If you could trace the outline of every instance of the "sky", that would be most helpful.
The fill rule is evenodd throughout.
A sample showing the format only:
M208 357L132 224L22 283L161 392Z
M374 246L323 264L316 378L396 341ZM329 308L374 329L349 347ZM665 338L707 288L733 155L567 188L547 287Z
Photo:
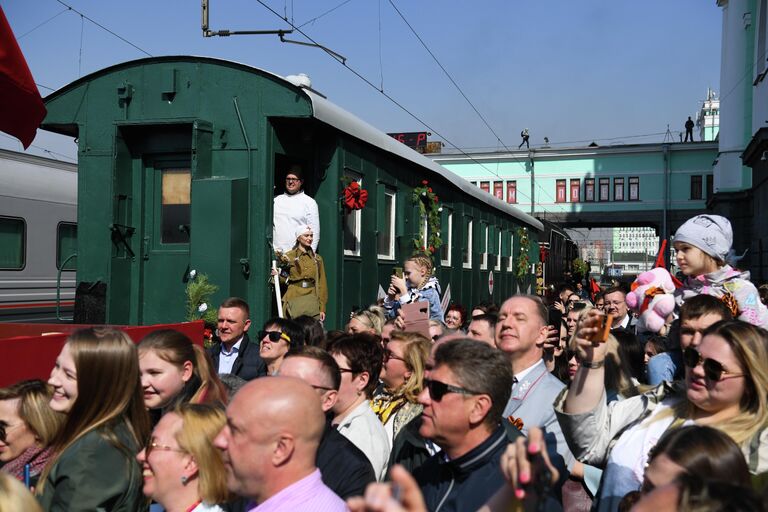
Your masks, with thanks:
M594 141L603 144L657 142L663 140L668 123L672 131L681 130L688 115L694 117L709 87L719 92L722 11L713 0L581 0L481 0L476 2L452 0L210 0L210 30L263 30L290 29L290 22L317 42L345 57L347 66L373 84L373 88L321 49L284 43L274 35L245 35L205 38L201 30L201 0L0 0L2 6L43 97L80 77L111 65L152 55L199 55L237 61L281 75L304 73L328 99L384 132L431 131L430 140L443 140L447 150L499 150L518 147L521 129L529 128L532 145L541 145L546 135L554 146L579 146ZM30 152L73 162L77 157L73 140L39 130ZM0 148L22 150L19 141L0 133ZM381 94L380 89L417 117L413 117ZM307 41L306 36L294 31L288 38Z

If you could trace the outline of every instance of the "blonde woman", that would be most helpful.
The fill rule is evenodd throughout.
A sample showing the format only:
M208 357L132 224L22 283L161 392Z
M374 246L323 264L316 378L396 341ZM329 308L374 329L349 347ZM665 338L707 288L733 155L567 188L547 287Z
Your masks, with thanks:
M69 337L57 359L48 382L54 388L49 407L66 415L64 424L53 444L54 456L42 474L36 492L45 511L65 511L72 512L102 509L118 512L139 510L143 499L141 492L141 472L135 458L142 442L149 437L150 426L142 395L137 349L131 339L121 331L103 328L77 330Z
M213 446L213 440L227 422L223 409L215 405L182 403L174 410L165 414L158 423L146 447L136 456L143 469L143 491L146 496L156 501L168 512L222 512L220 505L229 499L226 483L226 470L219 450Z
M391 335L390 341L385 345L382 371L380 376L382 383L372 398L372 409L384 426L391 444L402 427L423 411L416 398L423 388L425 366L431 346L430 340L421 334L414 332L395 331Z
M348 334L354 334L367 333L381 336L383 327L385 322L385 310L377 306L371 306L367 309L361 310L351 315L347 330Z
M0 512L42 512L41 507L27 488L19 481L6 473L0 473Z
M0 461L3 465L0 472L9 473L20 481L25 479L25 466L29 466L29 485L34 487L43 469L50 460L52 453L50 446L58 432L64 419L64 415L53 411L49 406L53 389L41 380L26 380L0 390Z
M715 427L728 435L740 446L753 475L768 470L768 397L765 392L768 387L768 332L743 321L721 321L705 330L699 347L686 347L683 358L686 368L685 381L674 387L664 384L642 395L606 405L604 383L606 348L604 343L593 343L589 340L598 330L601 315L596 311L591 311L578 332L576 340L581 362L571 387L558 397L555 403L558 418L575 456L584 463L605 467L600 495L599 509L614 509L619 499L626 493L640 488L649 452L656 442L667 430L691 424Z

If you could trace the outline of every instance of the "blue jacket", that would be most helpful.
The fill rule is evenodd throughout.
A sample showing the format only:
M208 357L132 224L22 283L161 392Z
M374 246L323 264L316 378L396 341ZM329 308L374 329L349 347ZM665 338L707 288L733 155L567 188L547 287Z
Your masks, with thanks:
M397 300L392 300L387 297L384 302L384 307L388 312L388 316L392 318L401 305L421 301L428 301L430 305L430 320L443 321L443 314L440 302L440 296L441 290L437 278L433 276L420 288L411 288L406 280L407 292Z

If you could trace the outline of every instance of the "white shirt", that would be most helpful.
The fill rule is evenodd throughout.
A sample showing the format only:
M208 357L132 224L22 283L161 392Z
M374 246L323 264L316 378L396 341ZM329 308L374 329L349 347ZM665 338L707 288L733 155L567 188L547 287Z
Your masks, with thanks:
M218 372L220 374L227 374L232 373L232 370L234 363L238 356L243 337L241 337L233 346L231 350L227 352L224 343L221 344L220 349Z
M296 242L296 230L303 226L310 226L314 235L312 246L313 251L317 250L320 237L320 224L317 204L314 199L307 195L302 190L291 195L285 193L274 197L273 220L273 245L275 251L287 252L293 248Z
M540 359L534 364L522 371L517 374L514 375L514 377L518 383L520 382L540 364L544 364L544 363L543 359Z
M348 439L364 453L371 463L375 472L377 480L381 481L386 473L391 447L389 437L383 425L370 407L369 401L365 400L348 413L337 426L337 430Z

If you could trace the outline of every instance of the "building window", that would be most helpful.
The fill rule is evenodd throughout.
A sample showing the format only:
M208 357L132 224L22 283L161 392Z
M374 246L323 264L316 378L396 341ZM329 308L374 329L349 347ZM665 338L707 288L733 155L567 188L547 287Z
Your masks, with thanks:
M378 258L383 259L393 260L395 257L395 227L396 197L395 192L391 190L385 190L384 195L384 202L382 214L383 216L381 225L379 229L378 238Z
M490 182L486 181L482 181L481 183L480 181L480 189L487 193L490 193Z
M570 179L570 201L576 203L580 201L580 179Z
M556 202L561 203L567 201L566 194L566 180L556 180Z
M63 269L62 266L63 262L72 255L77 253L77 224L61 222L57 227L57 268L64 270L76 270L76 258L71 258Z
M692 175L690 185L690 200L700 200L703 198L702 189L702 175Z
M609 193L610 183L610 178L599 178L599 201L610 201Z
M494 196L503 201L504 199L503 182L501 181L495 181L493 187L494 192Z
M463 260L463 267L472 269L472 255L473 233L473 221L471 217L464 217L464 229L462 234L463 236L463 246L462 250Z
M707 174L706 177L706 196L707 200L710 200L713 196L714 191L713 186L713 174Z
M507 202L511 204L517 204L516 181L507 181Z
M624 178L614 178L614 201L624 201Z
M639 177L629 177L629 201L639 201Z
M9 270L22 270L25 266L25 248L26 228L25 221L20 218L0 217L0 269Z
M441 265L445 267L450 267L452 263L452 241L453 227L452 223L453 219L453 212L446 212L445 208L444 206L443 218L441 225L441 233L440 233L443 243L440 249L441 259Z
M591 202L595 201L595 178L585 178L585 202Z
M362 210L353 210L345 213L343 222L344 226L343 236L344 250L344 254L350 256L360 256L361 222L361 214ZM346 169L344 174L350 184L354 180L362 186L362 175Z
M161 243L166 244L188 244L190 240L191 206L191 169L162 169L161 190Z

